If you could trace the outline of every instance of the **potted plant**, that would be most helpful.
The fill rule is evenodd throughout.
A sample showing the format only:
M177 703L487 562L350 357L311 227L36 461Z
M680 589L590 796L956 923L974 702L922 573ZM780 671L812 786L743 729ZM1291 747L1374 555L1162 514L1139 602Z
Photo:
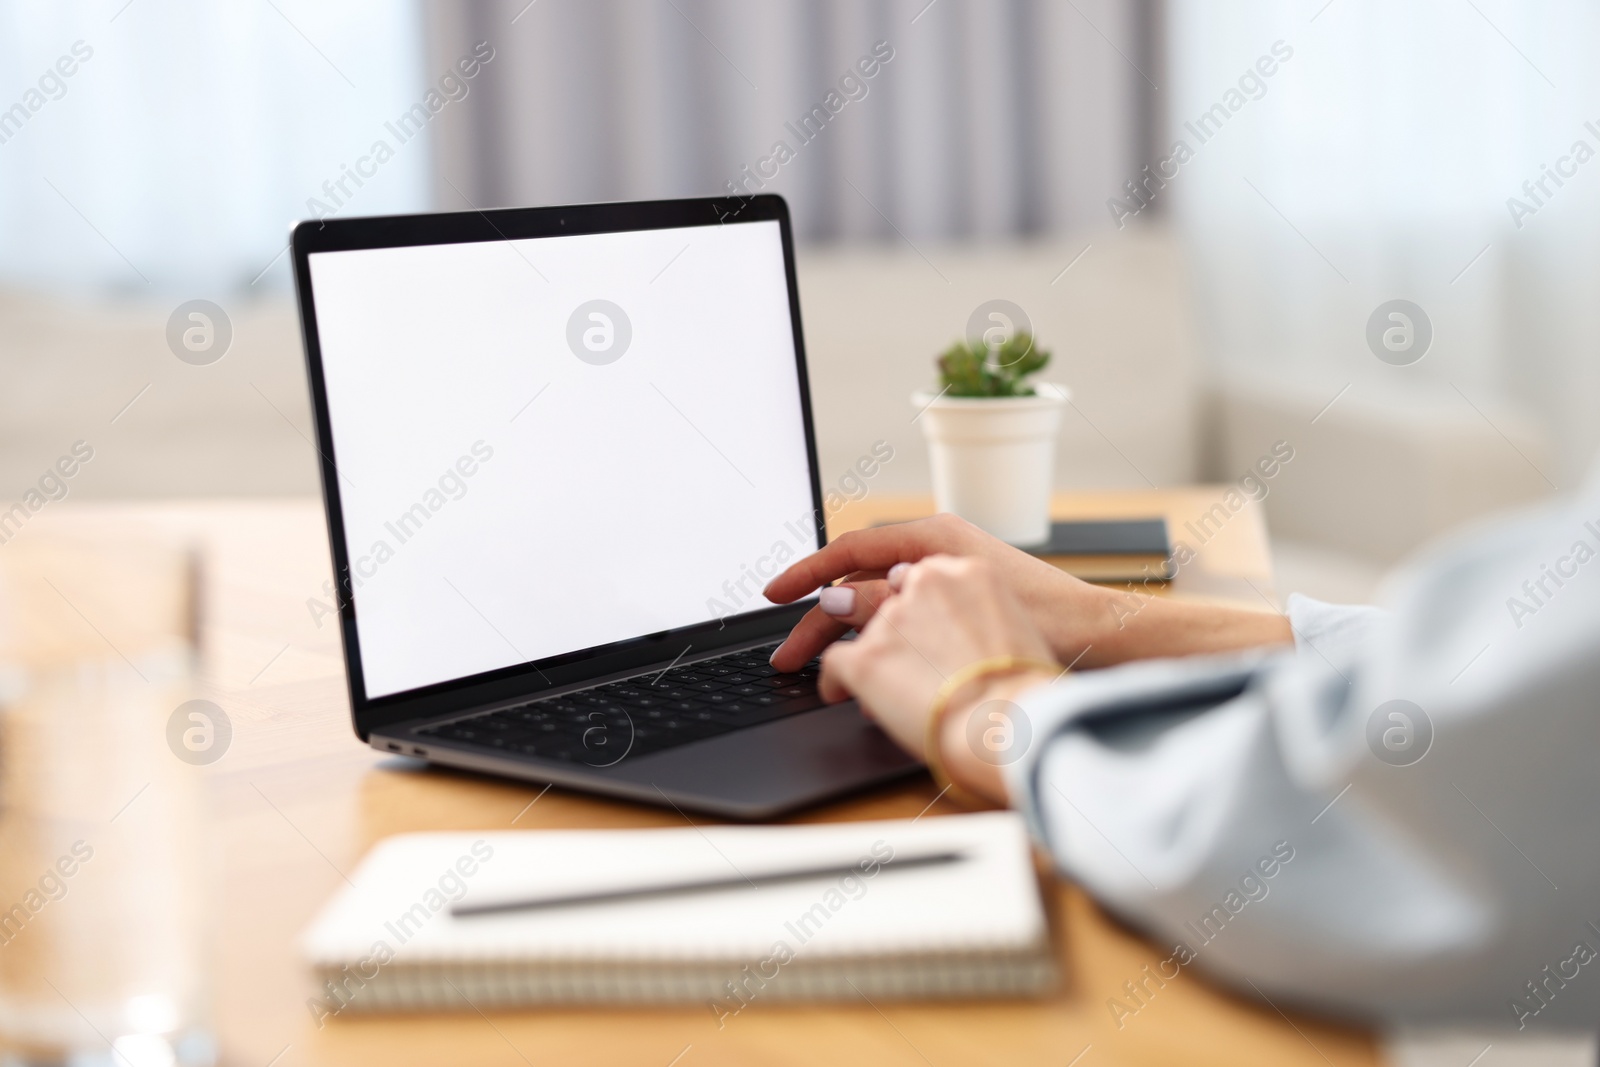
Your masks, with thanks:
M1050 534L1050 503L1056 435L1069 392L1053 383L1029 383L1028 378L1049 364L1050 353L1036 346L1032 334L1019 331L1002 340L963 340L951 345L937 360L941 387L937 394L919 390L912 398L929 447L936 509L957 514L992 534L1021 548L1046 544Z

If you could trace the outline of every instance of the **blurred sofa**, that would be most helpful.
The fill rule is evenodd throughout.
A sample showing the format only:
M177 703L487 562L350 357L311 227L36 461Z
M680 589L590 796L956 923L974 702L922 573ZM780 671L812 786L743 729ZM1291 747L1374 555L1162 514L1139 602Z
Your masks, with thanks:
M77 441L85 441L94 455L69 482L69 495L83 498L303 494L317 491L305 373L292 301L287 295L224 301L233 329L231 346L220 360L204 367L183 363L166 346L166 322L175 305L115 300L75 303L5 292L0 301L0 501L14 500Z

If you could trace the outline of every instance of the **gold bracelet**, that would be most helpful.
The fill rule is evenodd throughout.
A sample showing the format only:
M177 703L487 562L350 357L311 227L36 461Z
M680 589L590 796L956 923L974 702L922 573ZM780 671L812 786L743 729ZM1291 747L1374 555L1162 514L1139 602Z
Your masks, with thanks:
M936 784L958 802L969 808L988 806L986 800L956 784L950 776L940 753L944 725L954 696L969 684L992 677L1024 670L1037 670L1054 675L1061 673L1060 664L1011 655L1002 655L983 659L967 665L948 677L939 689L929 709L925 739L925 762Z

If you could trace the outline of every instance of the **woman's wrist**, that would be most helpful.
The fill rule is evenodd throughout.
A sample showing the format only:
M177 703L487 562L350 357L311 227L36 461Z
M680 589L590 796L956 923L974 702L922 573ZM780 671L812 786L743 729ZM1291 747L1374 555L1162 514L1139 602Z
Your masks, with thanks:
M938 740L944 768L955 786L1002 806L1008 805L1008 795L1004 784L1003 767L1024 755L1011 746L1025 742L1030 733L1002 720L1021 714L1017 701L1025 694L1053 681L1056 676L1037 669L1028 669L989 678L971 685L954 695ZM982 712L983 719L975 724L974 717ZM1000 743L992 745L987 742L994 736Z
M1087 583L1058 571L1060 585L1042 588L1034 616L1057 659L1078 668L1089 669L1112 665L1127 658L1128 635L1126 631L1128 616L1141 610L1148 599L1111 587Z

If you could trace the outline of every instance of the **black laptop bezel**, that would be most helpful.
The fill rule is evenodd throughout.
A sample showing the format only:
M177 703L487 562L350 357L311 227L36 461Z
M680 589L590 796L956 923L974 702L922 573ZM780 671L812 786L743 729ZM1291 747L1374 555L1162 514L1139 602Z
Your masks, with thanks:
M472 708L485 707L614 674L647 668L692 653L693 657L781 634L804 614L812 601L742 614L722 623L708 622L611 643L381 697L368 697L361 663L355 591L346 544L337 467L309 265L310 255L333 251L514 240L546 237L778 221L787 283L803 427L818 545L827 541L788 206L781 196L766 194L748 198L711 198L594 204L301 221L292 228L291 241L294 280L315 425L319 469L337 593L337 608L355 733L365 742L374 730Z

